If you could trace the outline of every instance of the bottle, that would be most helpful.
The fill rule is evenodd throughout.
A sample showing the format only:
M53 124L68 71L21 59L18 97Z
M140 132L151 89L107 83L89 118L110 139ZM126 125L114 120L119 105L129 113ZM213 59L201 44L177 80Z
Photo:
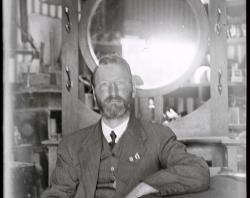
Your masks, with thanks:
M14 141L15 145L19 145L21 141L21 136L20 132L19 132L17 127L15 125L14 127Z

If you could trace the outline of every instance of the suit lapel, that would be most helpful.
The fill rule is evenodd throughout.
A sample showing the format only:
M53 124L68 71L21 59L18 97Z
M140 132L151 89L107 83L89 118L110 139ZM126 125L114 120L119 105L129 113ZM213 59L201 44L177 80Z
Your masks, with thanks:
M86 194L87 196L85 197L94 197L96 186L98 175L102 145L101 138L101 126L99 121L93 131L90 131L90 133L86 139L87 140L83 142L81 150L79 152L79 158L82 172L81 173L81 177L83 184L85 187Z
M140 165L143 161L145 154L146 149L145 144L147 137L142 127L138 121L136 121L134 117L131 117L127 130L124 135L123 144L123 148L120 157L120 161L117 175L119 179L120 178L128 177L130 178L126 178L126 183L128 184L126 188L126 189L130 189L131 185L135 185L133 184L134 180L134 177L136 177L137 170L140 166ZM124 190L125 193L128 190Z

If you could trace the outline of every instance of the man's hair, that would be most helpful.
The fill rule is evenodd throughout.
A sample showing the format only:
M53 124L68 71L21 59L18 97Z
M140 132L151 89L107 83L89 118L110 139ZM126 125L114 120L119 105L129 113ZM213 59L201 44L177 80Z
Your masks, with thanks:
M125 68L126 68L126 69L131 76L132 76L131 70L129 65L127 61L122 57L116 54L110 54L102 56L101 56L99 60L98 66L94 69L92 77L92 84L95 85L95 76L97 71L99 67L103 67L110 64L117 64Z

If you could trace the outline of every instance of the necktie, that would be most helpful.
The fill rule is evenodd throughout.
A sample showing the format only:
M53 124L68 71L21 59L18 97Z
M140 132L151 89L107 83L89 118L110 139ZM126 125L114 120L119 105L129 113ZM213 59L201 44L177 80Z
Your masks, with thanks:
M111 148L111 150L112 150L115 144L115 140L117 136L116 135L114 131L111 131L110 135L112 140L109 144Z

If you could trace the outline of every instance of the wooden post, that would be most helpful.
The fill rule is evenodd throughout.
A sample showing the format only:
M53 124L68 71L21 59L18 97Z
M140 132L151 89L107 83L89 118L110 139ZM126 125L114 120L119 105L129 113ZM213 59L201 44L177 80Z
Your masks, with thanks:
M158 123L162 123L163 119L163 114L164 104L163 95L159 95L161 96L156 96L154 97L155 109L155 121Z
M81 128L86 127L94 123L101 117L89 108L84 105L79 99L78 90L79 63L78 26L78 0L63 0L62 9L62 72L62 134L63 136L71 133ZM71 86L68 90L66 86L71 79ZM70 28L66 29L66 24L70 24ZM68 75L66 71L67 66L69 75Z
M154 117L153 113L154 109L149 108L149 98L147 97L138 97L138 101L139 107L136 107L137 110L138 108L138 117L144 120L151 121L155 118Z
M228 135L228 90L227 67L227 60L226 51L227 53L226 46L226 5L225 0L210 0L209 7L209 11L210 35L210 44L211 66L211 90L210 88L211 96L211 135L217 136ZM217 28L218 32L216 32L216 24L218 24ZM219 90L221 85L221 93Z
M78 31L77 16L78 4L77 0L68 1L70 0L64 0L62 7L62 25L63 23L62 30L62 41L63 39L62 46L62 135L73 132L76 125L77 120L73 118L74 112L74 104L78 98L77 90L78 68ZM71 26L70 32L67 32L65 25L68 23L68 19L65 13L65 8L67 5L69 13L69 18ZM66 87L66 84L69 80L66 72L66 67L70 68L69 69L69 74L73 85L69 91Z
M19 1L20 18L20 22L21 30L26 33L29 32L28 25L28 17L27 4L27 0L21 0L23 1ZM21 35L21 39L24 43L28 42L28 40L27 36L23 33Z

